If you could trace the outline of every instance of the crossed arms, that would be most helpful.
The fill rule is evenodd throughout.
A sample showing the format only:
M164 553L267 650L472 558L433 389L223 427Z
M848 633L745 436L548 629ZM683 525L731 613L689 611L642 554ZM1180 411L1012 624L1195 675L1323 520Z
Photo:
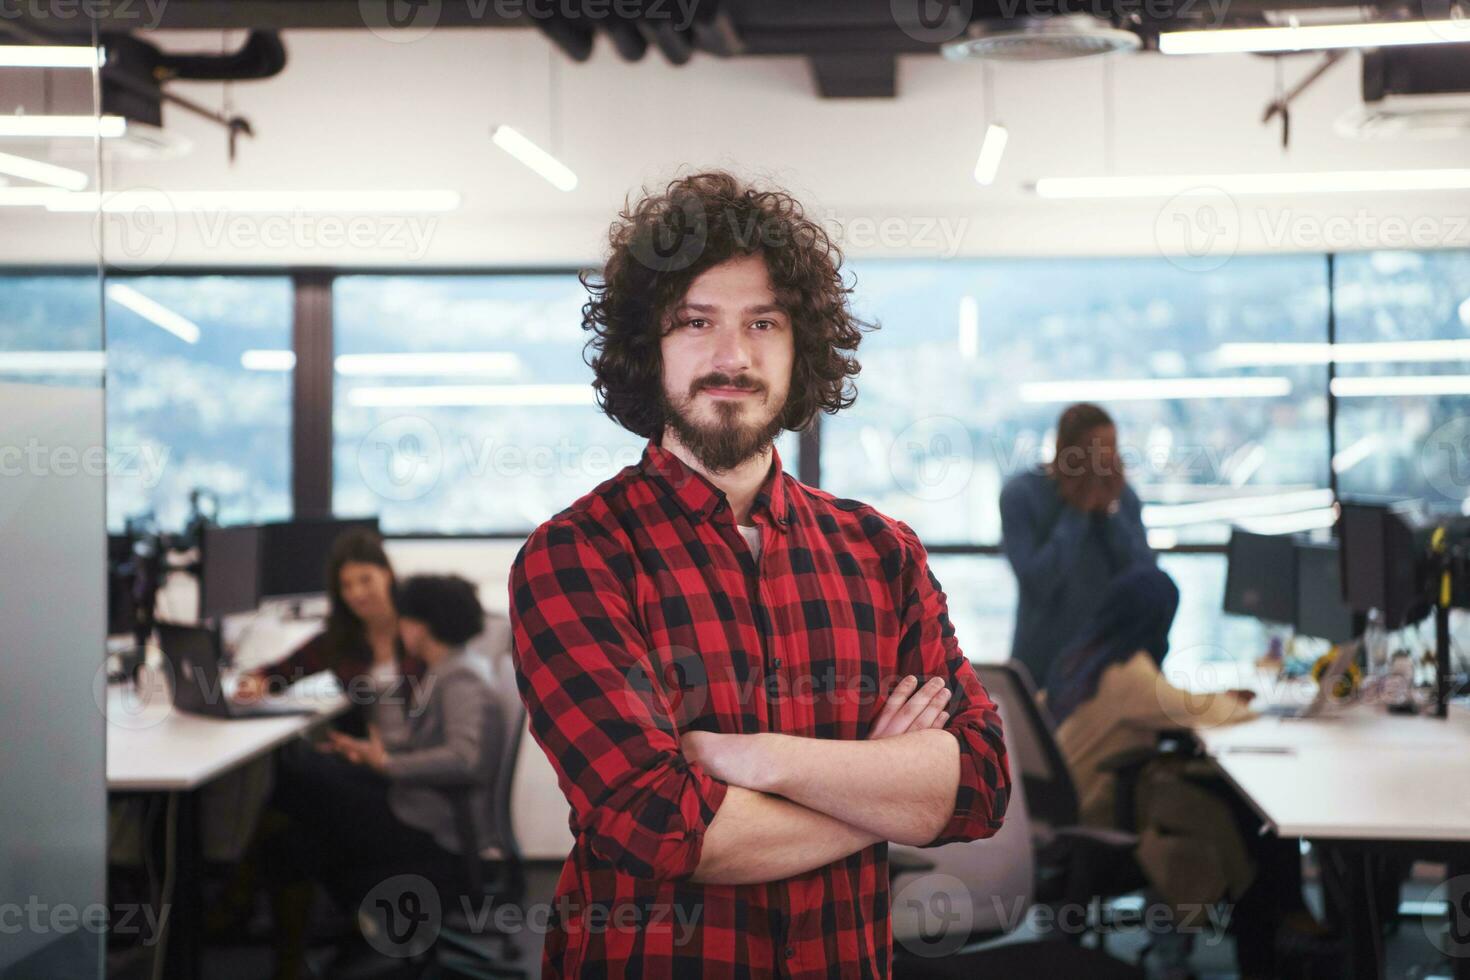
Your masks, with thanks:
M513 566L510 586L518 685L529 714L531 733L551 761L578 828L598 856L636 877L733 884L774 881L817 868L885 839L924 847L989 836L999 829L1011 786L997 712L956 643L942 593L912 532L900 525L908 555L901 584L905 598L899 644L899 667L916 679L929 678L923 689L904 681L890 694L864 740L819 739L777 734L730 735L676 731L674 713L659 685L648 683L649 652L619 575L580 529L553 522L534 532Z

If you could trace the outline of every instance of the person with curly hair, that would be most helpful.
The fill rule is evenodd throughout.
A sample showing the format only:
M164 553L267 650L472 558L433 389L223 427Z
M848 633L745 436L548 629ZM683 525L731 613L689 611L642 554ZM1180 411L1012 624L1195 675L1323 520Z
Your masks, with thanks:
M583 280L591 294L582 314L599 403L610 418L649 441L641 459L536 528L516 557L509 584L517 682L534 739L549 758L568 803L574 843L558 884L543 951L542 976L888 976L892 960L887 841L923 847L989 837L1000 828L1011 787L999 715L961 650L923 546L909 527L867 505L806 487L784 470L773 440L852 404L862 323L851 314L839 248L791 195L714 172L686 176L626 207L612 227L605 268Z

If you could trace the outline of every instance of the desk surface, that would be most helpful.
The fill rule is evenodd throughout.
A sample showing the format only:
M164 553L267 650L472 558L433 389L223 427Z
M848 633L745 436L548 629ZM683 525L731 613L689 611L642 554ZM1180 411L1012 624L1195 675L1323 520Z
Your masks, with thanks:
M109 791L187 791L197 788L233 768L257 758L321 722L346 710L349 702L339 694L319 699L320 706L316 714L244 719L215 719L174 711L165 689L149 689L140 697L129 688L113 687L107 691L108 712L106 766Z
M1470 711L1453 705L1448 718L1390 715L1379 706L1361 705L1338 709L1319 718L1293 719L1263 716L1238 724L1200 732L1200 739L1221 770L1281 836L1330 839L1470 841Z

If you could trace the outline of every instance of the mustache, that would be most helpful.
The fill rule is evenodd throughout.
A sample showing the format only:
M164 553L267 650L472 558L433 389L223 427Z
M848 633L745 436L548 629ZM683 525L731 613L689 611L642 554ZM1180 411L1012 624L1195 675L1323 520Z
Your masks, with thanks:
M691 384L690 391L691 396L706 388L725 388L761 392L765 390L765 386L756 380L744 375L734 378L722 373L712 373L698 379Z

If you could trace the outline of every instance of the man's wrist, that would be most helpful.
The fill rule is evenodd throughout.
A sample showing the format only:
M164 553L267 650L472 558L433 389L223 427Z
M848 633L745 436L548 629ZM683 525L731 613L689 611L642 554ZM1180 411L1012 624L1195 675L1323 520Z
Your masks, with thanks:
M745 748L749 753L748 762L744 769L750 774L751 785L746 787L754 791L777 795L785 795L788 774L785 769L790 756L785 750L788 737L779 733L762 732L751 735Z

